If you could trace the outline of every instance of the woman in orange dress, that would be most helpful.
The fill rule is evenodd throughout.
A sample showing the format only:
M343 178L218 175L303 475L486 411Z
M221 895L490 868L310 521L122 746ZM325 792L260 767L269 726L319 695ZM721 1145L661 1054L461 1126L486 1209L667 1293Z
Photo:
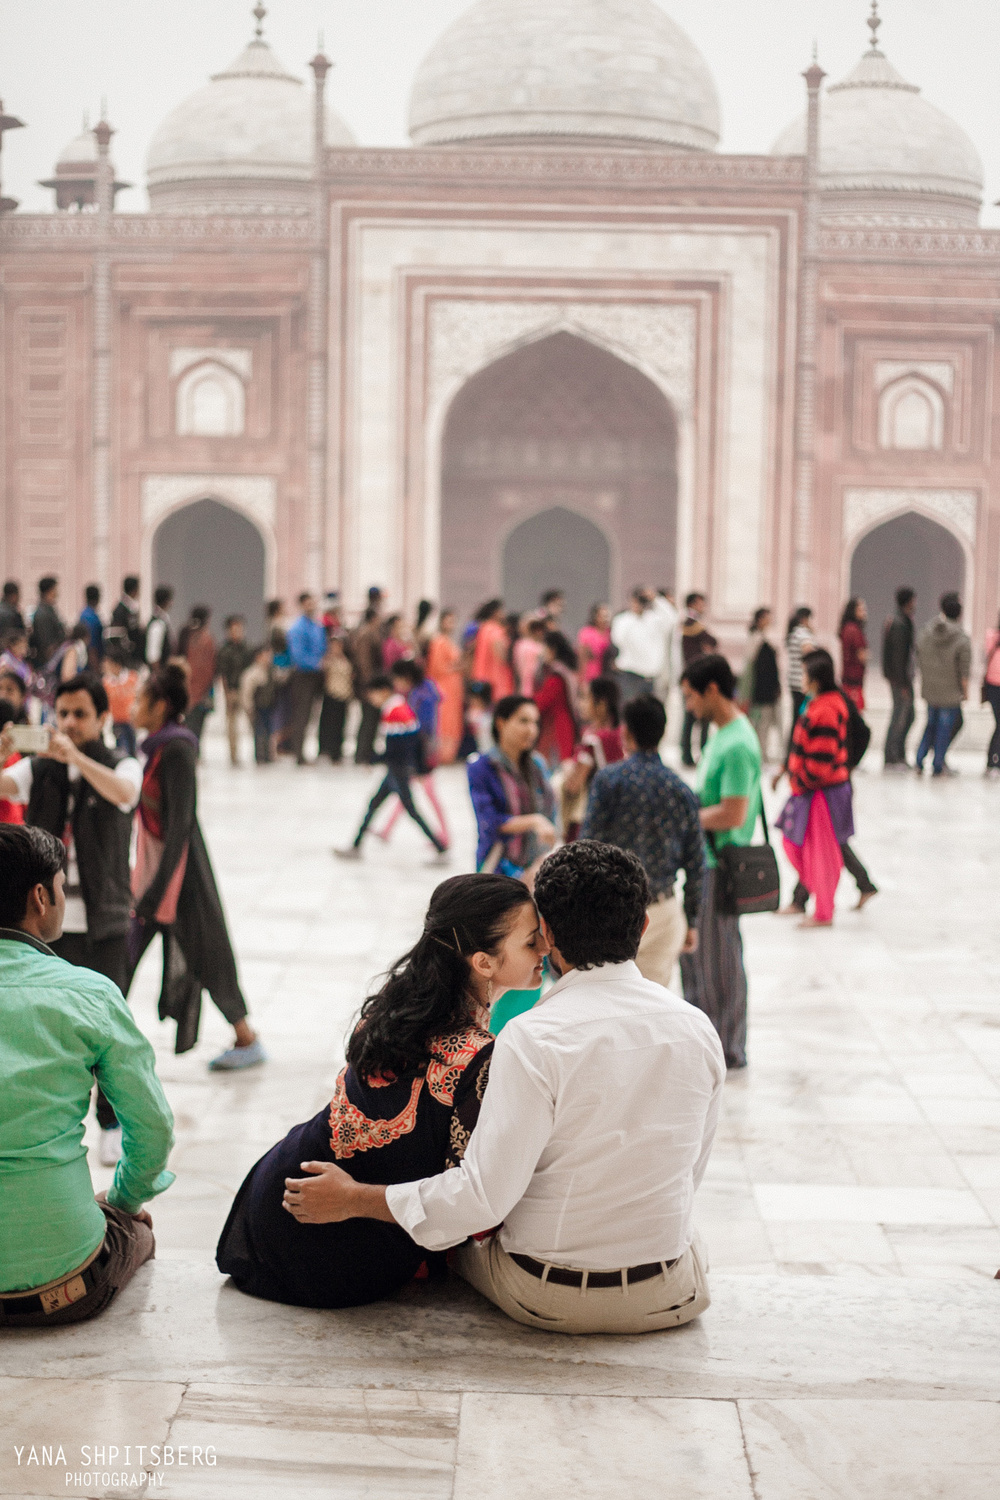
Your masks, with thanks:
M443 764L453 763L463 736L464 720L464 686L461 668L461 651L452 638L456 623L455 611L445 610L440 616L438 632L430 639L427 650L427 675L437 686L442 696L438 719L438 761Z
M511 643L504 621L504 607L502 599L494 599L480 611L482 620L476 637L472 672L473 680L488 683L491 690L491 701L494 706L503 698L514 694L514 680L510 660Z

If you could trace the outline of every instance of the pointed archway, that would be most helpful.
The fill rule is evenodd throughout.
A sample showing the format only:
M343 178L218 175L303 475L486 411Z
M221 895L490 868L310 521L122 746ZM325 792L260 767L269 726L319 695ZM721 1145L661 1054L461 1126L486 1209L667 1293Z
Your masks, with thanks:
M919 626L935 615L942 593L953 590L962 593L965 581L965 559L962 547L952 532L926 516L915 512L905 512L878 525L860 539L851 557L850 592L865 599L868 604L870 645L878 653L883 623L895 613L894 597L897 588L906 585L915 589L917 597L916 621Z
M212 633L221 637L223 621L228 614L242 614L246 617L248 634L253 640L261 629L265 583L265 545L260 531L250 520L232 507L210 498L201 498L176 510L164 518L153 536L153 584L168 583L176 590L172 616L179 625L194 604L206 604L212 609Z
M591 604L606 597L616 606L625 590L638 581L667 586L674 582L677 515L677 431L673 413L663 394L646 376L620 358L573 334L560 331L506 355L471 378L455 397L445 425L442 458L441 600L468 614L484 599L500 592L516 609L535 605L542 587L564 587L568 592L567 626L581 625ZM524 537L530 537L531 549L519 550Z

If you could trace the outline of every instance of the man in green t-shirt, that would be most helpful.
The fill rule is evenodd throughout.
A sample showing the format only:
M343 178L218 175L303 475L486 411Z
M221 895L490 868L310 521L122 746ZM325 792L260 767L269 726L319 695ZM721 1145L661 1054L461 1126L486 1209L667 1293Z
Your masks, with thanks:
M729 1069L746 1066L746 1016L747 984L738 918L717 909L717 862L714 851L729 844L751 844L761 807L761 747L753 727L734 701L736 678L727 660L715 652L690 663L680 679L686 710L703 722L714 724L715 732L708 741L699 766L697 782L701 825L707 836L707 871L700 918L698 949L680 958L685 998L708 1015L719 1034Z

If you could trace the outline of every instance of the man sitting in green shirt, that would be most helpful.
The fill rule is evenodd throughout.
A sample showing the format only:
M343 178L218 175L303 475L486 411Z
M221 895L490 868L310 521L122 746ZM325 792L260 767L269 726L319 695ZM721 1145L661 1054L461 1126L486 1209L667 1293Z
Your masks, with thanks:
M0 824L0 1290L0 1327L50 1326L81 1321L102 1312L139 1267L155 1253L152 1221L142 1202L165 1190L175 1178L164 1168L173 1142L173 1117L155 1073L153 1049L139 1031L117 985L101 975L58 959L48 945L60 936L65 905L64 848L58 839L37 827ZM122 1125L122 1152L109 1193L94 1197L83 1136L95 1076Z
M713 652L689 663L681 677L681 687L686 709L696 720L716 726L699 763L696 788L701 808L699 821L706 836L706 876L696 950L680 956L684 997L708 1015L720 1036L728 1069L746 1067L747 985L738 917L720 909L715 851L727 845L750 845L763 806L761 792L762 759L759 740L749 721L734 701L736 678L726 658Z

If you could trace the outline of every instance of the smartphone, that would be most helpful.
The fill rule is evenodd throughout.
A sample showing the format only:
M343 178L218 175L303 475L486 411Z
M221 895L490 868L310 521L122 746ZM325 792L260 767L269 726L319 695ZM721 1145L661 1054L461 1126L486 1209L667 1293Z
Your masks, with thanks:
M48 727L24 725L9 725L9 736L14 750L23 754L35 754L47 752L50 740L50 731Z

